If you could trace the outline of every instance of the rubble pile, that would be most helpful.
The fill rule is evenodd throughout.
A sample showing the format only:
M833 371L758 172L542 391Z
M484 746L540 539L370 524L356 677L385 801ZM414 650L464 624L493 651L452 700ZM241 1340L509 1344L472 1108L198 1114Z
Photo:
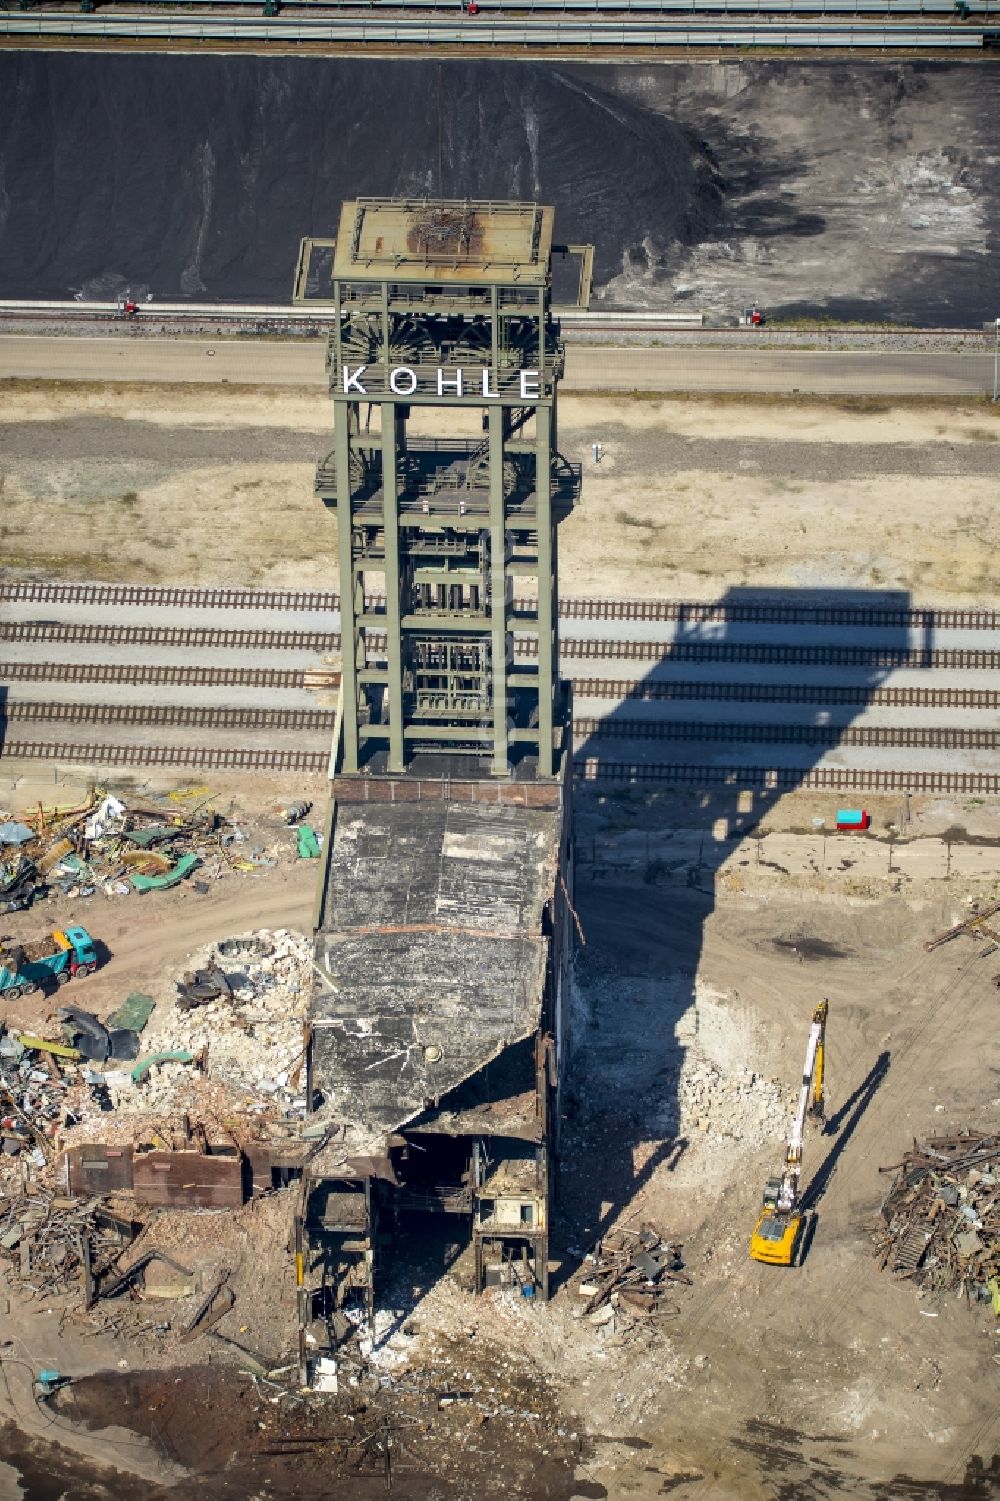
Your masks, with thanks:
M134 1070L111 1070L104 1076L115 1112L126 1114L185 1109L194 1076L191 1063L200 1061L205 1078L250 1097L250 1109L275 1107L288 1119L302 1119L305 1115L303 1026L308 1003L311 971L311 944L305 936L284 929L231 939L197 952L177 977L177 1001L159 1001L142 1035L143 1058ZM198 976L220 974L224 978L214 997L192 997L192 991L211 989ZM141 1062L152 1059L152 1065L144 1069Z
M39 1296L74 1290L82 1279L89 1292L91 1268L116 1261L129 1239L131 1227L107 1210L99 1198L88 1201L58 1195L37 1185L21 1193L6 1193L0 1203L0 1266Z
M299 802L279 811L269 843L215 811L204 788L192 794L181 791L128 802L96 789L80 805L70 808L38 808L15 819L0 811L0 914L23 910L54 896L84 900L99 895L114 898L170 888L198 872L196 883L220 879L230 871L252 871L300 857L302 836L307 832L314 844L317 837L300 822L311 805ZM293 837L286 826L299 821Z
M910 1279L925 1293L959 1292L974 1302L992 1302L994 1311L1000 1315L1000 1137L971 1132L914 1143L899 1165L897 1175L881 1207L882 1223L874 1233L875 1254L881 1269L887 1269L899 1279Z
M659 1124L665 1135L690 1136L698 1131L717 1141L736 1139L751 1150L771 1145L788 1133L790 1109L787 1092L771 1079L746 1067L726 1069L689 1048L682 1068L665 1076L667 1103Z
M692 1280L684 1271L680 1244L666 1241L655 1227L645 1223L636 1231L625 1226L604 1236L585 1257L575 1285L578 1294L587 1299L581 1313L601 1323L619 1310L637 1316L671 1316L681 1311L670 1295L678 1285L690 1285Z
M25 1163L39 1170L44 1169L52 1153L51 1142L65 1116L68 1089L76 1077L75 1064L60 1068L48 1055L27 1049L17 1038L4 1034L0 1038L0 1162L11 1167Z

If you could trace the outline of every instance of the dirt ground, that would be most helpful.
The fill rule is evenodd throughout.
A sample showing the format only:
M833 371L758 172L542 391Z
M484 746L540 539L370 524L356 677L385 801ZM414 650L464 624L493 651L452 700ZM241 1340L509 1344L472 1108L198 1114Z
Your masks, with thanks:
M712 599L735 587L907 591L918 604L986 603L1000 584L992 538L994 499L1000 472L1000 415L986 404L648 399L566 396L560 404L560 442L565 453L585 466L581 502L560 529L561 588L566 594ZM9 382L0 411L0 567L16 573L126 581L327 588L336 584L336 522L312 494L313 465L332 445L330 404L323 395L280 389L78 386ZM593 442L603 445L601 462L594 464Z
M984 1501L1000 1493L997 1320L984 1305L925 1298L875 1267L870 1234L892 1165L912 1139L959 1128L1000 1129L993 965L966 939L926 955L923 940L966 913L969 894L997 900L996 882L799 880L774 867L724 875L712 867L712 830L750 828L744 810L721 795L586 793L579 797L576 905L586 940L577 957L553 1252L554 1300L544 1309L494 1292L477 1301L458 1245L429 1238L398 1258L382 1309L374 1368L317 1403L293 1401L239 1373L239 1353L208 1336L180 1347L158 1300L131 1301L118 1329L42 1299L24 1306L0 1283L0 1416L5 1457L46 1501L54 1478L72 1476L84 1501L134 1494L135 1485L96 1466L138 1475L149 1497L322 1496L385 1494L387 1451L398 1497L734 1501ZM564 592L709 598L746 586L909 590L916 604L993 602L995 590L992 511L1000 454L997 416L981 406L587 400L562 402L561 443L587 466L583 501L560 533ZM331 587L336 529L311 496L311 465L328 443L329 403L297 392L12 387L2 413L3 567L44 576ZM263 925L308 928L315 871L292 863L209 887L8 917L4 930L26 939L75 916L106 941L111 957L82 993L100 1013L210 940ZM808 1137L804 1177L823 1184L815 1238L803 1268L787 1271L752 1264L745 1250L764 1180L778 1168L813 1005L828 996L830 1132ZM583 1319L575 1275L590 1244L613 1225L648 1220L681 1244L691 1281L663 1321ZM274 1193L255 1232L251 1214L228 1227L254 1289L219 1329L272 1361L294 1358L284 1194ZM709 853L691 885L663 865L588 862L586 844L625 848L636 828L703 836ZM998 800L912 801L910 836L997 840ZM831 810L817 794L797 793L751 810L765 829L805 834ZM210 1215L193 1230L161 1226L210 1275L223 1252ZM316 788L217 779L219 797L263 805ZM29 1375L44 1362L79 1377L54 1408L33 1403ZM899 798L872 800L877 837L902 818Z
M336 1397L295 1400L239 1371L240 1352L209 1335L178 1345L182 1305L147 1297L108 1314L83 1315L75 1302L11 1303L0 1354L0 1416L18 1420L9 1459L20 1472L89 1476L94 1501L125 1495L126 1483L89 1464L102 1458L177 1496L372 1496L385 1493L385 1453L391 1451L392 1493L411 1498L682 1498L747 1501L858 1497L865 1501L976 1501L998 1494L1000 1434L992 1395L1000 1352L996 1317L961 1300L922 1298L875 1267L870 1237L890 1167L915 1135L1000 1127L1000 1080L987 1055L997 1005L990 962L966 939L925 955L922 940L965 913L969 888L957 882L869 883L863 892L804 884L773 869L716 885L708 868L695 890L639 863L610 875L587 861L587 835L626 847L631 830L709 830L724 813L719 798L582 796L576 903L586 941L576 960L571 1061L562 1132L551 1304L536 1309L504 1292L473 1298L469 1257L449 1235L414 1240L394 1264L384 1296L373 1367L355 1369ZM294 1359L294 1290L287 1236L288 1194L279 1192L235 1217L159 1215L150 1233L208 1280L222 1258L234 1263L243 1297L218 1330L273 1365ZM311 885L294 867L255 875L238 893L210 892L150 921L151 908L131 901L116 912L111 960L87 986L107 985L108 1003L137 981L139 959L169 969L206 938L277 923L307 927ZM803 1268L787 1271L752 1264L745 1251L763 1180L777 1169L812 1006L829 997L828 1134L810 1131L804 1177L824 1181L815 1238ZM691 1281L663 1320L582 1320L575 1276L585 1250L613 1225L649 1222L680 1243ZM912 837L963 828L970 839L995 836L1000 803L913 800ZM770 830L805 831L821 806L817 794L792 794L757 812ZM59 1401L34 1410L23 1365L45 1362L79 1377ZM899 801L886 798L873 809L881 838ZM19 914L26 938L41 925ZM82 1454L74 1473L65 1449Z

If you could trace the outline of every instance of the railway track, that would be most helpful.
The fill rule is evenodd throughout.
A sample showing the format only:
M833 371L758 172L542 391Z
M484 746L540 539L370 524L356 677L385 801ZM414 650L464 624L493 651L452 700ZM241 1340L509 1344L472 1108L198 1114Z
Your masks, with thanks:
M324 652L340 650L340 633L317 631L281 631L261 629L233 629L218 627L186 627L48 622L9 622L0 624L0 640L12 643L38 643L175 647L215 650L260 650Z
M575 745L594 739L659 740L757 744L799 744L825 748L840 746L950 750L1000 750L1000 730L933 727L854 726L651 720L611 716L605 717L577 717L572 724ZM265 709L178 705L86 704L15 701L7 706L5 717L9 723L34 722L174 728L193 728L330 734L336 718L332 710L306 709Z
M979 689L797 684L761 684L750 682L657 681L576 676L569 670L577 699L605 699L617 702L661 702L690 701L783 703L839 707L893 707L939 709L1000 709L1000 691ZM0 662L0 681L178 687L205 687L267 689L303 689L308 675L304 669L206 667L135 664ZM16 701L8 705L8 717L13 717Z
M254 668L226 668L135 664L0 662L0 681L43 681L77 683L115 683L126 685L217 687L269 689L301 688L305 686L306 672L300 669Z
M667 740L752 744L800 744L819 748L850 747L950 750L1000 750L1000 731L985 729L961 729L930 727L851 726L687 721L659 721L613 717L574 720L574 741L577 746L586 739Z
M109 724L157 727L209 728L215 730L243 729L248 730L314 732L333 732L335 715L333 710L233 708L184 705L86 704L15 701L7 705L3 715L8 722L70 722L77 725L92 724Z
M1000 649L952 648L908 648L727 642L710 640L661 642L579 638L563 638L560 647L561 657L620 661L721 662L755 665L858 667L884 671L904 669L941 670L997 670L1000 666ZM216 650L294 650L326 653L340 650L339 632L242 630L212 627L123 626L102 624L8 622L0 625L0 642L177 647ZM537 637L522 636L515 640L515 655L529 660L537 657ZM384 648L384 637L370 631L367 640L373 652Z
M997 751L1000 747L1000 729L955 729L944 726L798 725L692 720L634 719L608 716L574 718L574 742L579 747L588 740L694 740L749 744L806 744L819 747L859 746L928 751ZM247 729L265 731L296 731L302 734L330 734L333 730L334 711L321 708L219 708L188 704L51 704L26 700L9 703L5 715L9 723L32 722L73 723L77 725L131 725L178 729Z
M628 762L578 756L573 769L576 780L634 785L717 785L774 790L811 789L848 792L881 791L959 795L987 795L1000 793L1000 774L980 772L872 770L838 767L818 767L806 771L784 768L706 766L666 762ZM4 750L11 757L122 767L167 766L182 769L322 773L328 768L328 753L321 751L223 748L207 746L172 746L81 744L77 742L7 741Z
M892 671L904 669L939 670L995 670L1000 667L1000 649L949 648L912 649L829 645L805 645L708 641L678 641L670 642L567 639L560 642L561 657L621 661L726 663L757 665L829 667L862 667L874 671ZM515 656L537 658L537 638L525 638L515 643Z
M921 708L1000 709L1000 692L982 689L866 686L862 685L764 684L749 682L720 683L692 681L680 682L574 677L573 686L576 699L608 699L616 701L660 702L694 700L821 705L826 708L867 706Z
M988 795L1000 793L1000 775L981 772L875 770L835 767L819 767L803 772L788 768L730 767L689 765L673 763L639 763L600 761L595 758L578 758L574 763L574 778L589 782L605 781L634 785L679 785L698 786L721 785L741 788L786 791L800 789L847 792L884 792L933 793L945 795Z
M652 599L616 599L569 597L559 600L560 619L660 621L690 624L746 624L939 630L943 629L1000 630L1000 612L986 609L911 609L880 607L812 606L748 601L699 602ZM121 608L137 606L194 609L256 609L292 612L338 612L341 598L336 591L312 591L213 589L157 586L0 581L0 602L72 604ZM374 612L384 609L384 596L371 596L366 604ZM532 600L520 599L514 602L515 611L532 608Z
M329 763L329 752L282 749L225 748L208 746L171 745L167 746L105 744L83 744L74 742L24 741L6 740L2 751L5 757L62 761L112 767L167 766L182 768L277 771L322 772Z
M767 760L767 746L870 748L939 752L945 765L950 754L1000 750L1000 727L796 724L651 718L611 709L611 703L765 703L854 709L1000 710L1000 688L882 686L874 677L907 668L923 671L1000 670L1000 646L938 647L929 644L935 630L1000 631L1000 612L728 602L572 598L561 603L563 620L673 622L682 638L669 642L564 636L560 646L565 669L577 698L610 701L608 714L576 716L576 775L584 780L644 785L803 787L859 793L869 790L982 794L1000 791L1000 772L885 770L819 766L809 770L760 766L707 766L669 759L671 746L699 743L732 746L735 759ZM4 755L109 765L322 773L326 770L334 716L330 708L26 701L6 704ZM126 585L22 583L0 582L0 602L97 606L111 618L92 622L37 620L0 623L0 643L188 649L197 652L301 653L314 657L339 651L340 632L322 629L273 629L254 624L254 612L329 615L340 606L336 591L189 589ZM15 661L0 665L0 681L42 685L46 694L60 684L300 691L321 681L314 668ZM729 625L881 630L907 633L898 647L838 641L741 642L711 637L712 628ZM746 667L863 669L873 683L773 683L734 680L717 683L698 678L699 666L723 663ZM180 744L85 744L74 730L100 725L141 728L199 732ZM139 607L243 612L249 623L164 625L130 624L128 610ZM647 674L660 662L693 664L682 681L595 676L595 663L635 663ZM258 739L256 748L191 742L241 730ZM537 657L537 637L517 634L514 653L522 662ZM281 732L302 737L294 749L271 749L259 739ZM625 742L649 743L649 757L628 761ZM368 632L369 648L378 654L380 633ZM374 596L367 607L376 616L385 601Z

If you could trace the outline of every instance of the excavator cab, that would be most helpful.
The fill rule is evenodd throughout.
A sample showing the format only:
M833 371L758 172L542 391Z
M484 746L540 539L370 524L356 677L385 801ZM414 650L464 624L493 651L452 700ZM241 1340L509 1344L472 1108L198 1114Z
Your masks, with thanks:
M794 1264L800 1246L804 1217L797 1209L784 1214L771 1207L765 1207L760 1213L751 1235L750 1254L754 1260L770 1264L790 1266Z

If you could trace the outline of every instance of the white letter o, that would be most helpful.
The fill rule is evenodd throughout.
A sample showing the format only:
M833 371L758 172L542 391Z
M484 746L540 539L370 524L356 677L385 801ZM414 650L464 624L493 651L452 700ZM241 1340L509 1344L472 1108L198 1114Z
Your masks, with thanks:
M415 392L417 385L417 377L414 371L408 367L397 367L390 372L389 385L393 394L404 395L409 395ZM410 383L402 388L399 382L402 377L407 377Z

